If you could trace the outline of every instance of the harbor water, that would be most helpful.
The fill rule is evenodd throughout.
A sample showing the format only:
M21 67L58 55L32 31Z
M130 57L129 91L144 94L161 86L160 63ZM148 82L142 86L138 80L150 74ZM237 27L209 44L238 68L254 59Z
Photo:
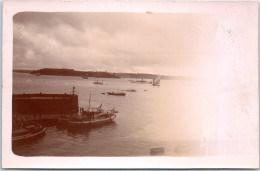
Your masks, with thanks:
M71 93L73 85L75 87L79 102L79 107L88 108L90 95L91 93L91 99L90 103L91 107L98 107L102 103L102 109L111 109L115 108L119 113L113 123L87 130L71 132L66 129L58 129L54 126L47 127L46 135L37 141L14 148L13 151L16 155L27 156L149 156L151 148L164 148L164 156L197 156L202 155L203 151L201 148L200 140L202 135L202 126L199 121L200 117L199 106L200 101L198 97L199 93L198 88L198 83L193 80L161 80L161 86L153 86L150 84L143 84L131 83L129 78L121 79L99 78L100 81L103 80L103 85L94 85L95 78L83 79L81 77L59 76L36 76L32 74L22 73L13 73L13 94L28 93ZM133 88L137 92L126 92L126 96L114 96L103 94L109 91L120 91Z

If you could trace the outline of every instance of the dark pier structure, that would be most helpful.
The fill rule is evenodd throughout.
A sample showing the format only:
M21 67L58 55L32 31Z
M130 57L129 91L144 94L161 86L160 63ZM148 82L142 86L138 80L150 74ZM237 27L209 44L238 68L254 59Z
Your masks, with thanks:
M78 112L78 95L74 94L75 93L69 94L44 94L40 93L38 94L13 94L12 103L12 109L13 117L24 117L29 120L38 120L42 122L53 122L57 121L57 118L62 115L70 115L74 114Z

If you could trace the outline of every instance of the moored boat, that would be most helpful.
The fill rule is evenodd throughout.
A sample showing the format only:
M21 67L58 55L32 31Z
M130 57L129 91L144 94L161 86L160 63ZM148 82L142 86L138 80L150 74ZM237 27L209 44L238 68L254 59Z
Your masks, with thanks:
M96 126L102 125L103 124L112 122L116 117L116 113L119 113L113 109L111 110L106 110L102 109L102 102L99 107L91 108L90 101L91 103L91 94L90 92L89 104L87 109L85 110L82 106L80 109L79 114L75 115L72 116L68 121L68 127L69 129L78 128L90 128Z
M123 91L132 92L136 92L136 90L134 89L127 89L125 90L121 90Z
M107 92L108 95L123 96L125 96L127 94L123 92Z
M119 113L113 109L112 110L92 111L84 111L84 109L83 108L81 115L75 116L71 118L68 122L68 126L71 128L80 128L78 127L90 128L104 124L109 123L111 123L116 117L116 113Z
M99 77L97 75L95 82L94 80L93 84L102 85L103 85L103 80L101 81L98 80Z
M160 86L160 77L156 77L158 78L154 78L152 82L152 85L155 86Z
M99 81L97 80L92 83L102 85L103 84L103 80L101 81Z
M88 75L86 74L87 75L83 75L82 78L84 79L88 79Z
M45 127L38 123L24 125L23 123L18 120L13 120L15 121L13 126L12 135L12 145L15 146L19 144L28 143L26 142L31 142L44 136L46 132L46 127Z

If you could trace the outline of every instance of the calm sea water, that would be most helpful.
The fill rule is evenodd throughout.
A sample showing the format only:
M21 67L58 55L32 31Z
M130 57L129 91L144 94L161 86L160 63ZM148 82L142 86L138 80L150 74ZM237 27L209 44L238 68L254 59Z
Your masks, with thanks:
M89 130L80 132L70 133L65 129L59 130L55 126L47 128L46 135L42 138L35 142L18 147L14 151L16 154L24 156L149 156L151 148L161 147L165 148L165 156L184 156L201 155L200 143L201 132L202 128L198 121L199 115L196 105L199 104L197 83L193 81L181 80L161 80L161 86L153 86L149 84L140 84L130 83L128 79L99 79L104 81L104 85L97 85L93 84L94 78L90 78L86 81L79 77L44 76L39 76L23 73L14 73L13 78L13 93L70 93L74 85L76 88L76 93L78 94L80 107L87 107L89 98L91 91L91 107L97 107L102 103L102 109L112 109L114 106L119 112L117 117L113 123ZM126 96L112 96L101 94L102 92L123 90L125 89L134 89L138 91L134 92L126 92Z

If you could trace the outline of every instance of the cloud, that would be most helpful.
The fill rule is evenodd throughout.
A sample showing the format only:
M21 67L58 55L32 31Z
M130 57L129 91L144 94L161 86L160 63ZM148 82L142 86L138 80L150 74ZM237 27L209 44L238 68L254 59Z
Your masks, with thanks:
M35 69L49 67L72 68L82 70L107 70L113 72L146 72L150 73L171 74L179 70L185 73L185 70L196 70L203 62L205 56L214 51L212 44L216 30L216 24L207 14L153 14L129 13L50 13L25 12L14 15L14 68L26 68Z

